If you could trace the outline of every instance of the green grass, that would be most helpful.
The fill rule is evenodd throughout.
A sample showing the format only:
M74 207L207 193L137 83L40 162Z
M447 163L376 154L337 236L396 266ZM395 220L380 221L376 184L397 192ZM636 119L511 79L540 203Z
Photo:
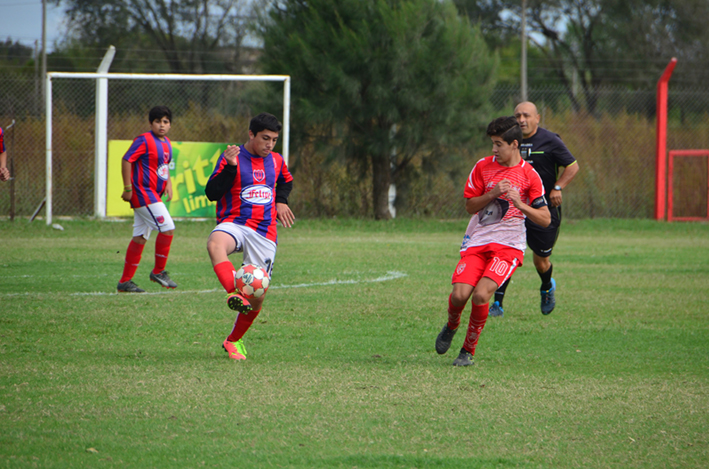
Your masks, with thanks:
M220 345L234 322L205 251L211 222L179 222L167 270L180 287L170 292L147 280L153 261L153 236L134 280L149 292L141 295L114 294L132 228L126 223L59 220L65 231L19 220L0 224L0 467L164 467L441 468L536 467L705 468L709 461L709 225L612 220L566 221L554 254L558 308L548 317L539 314L539 283L529 253L508 290L504 318L490 318L479 342L475 367L460 369L450 366L464 338L458 334L448 355L437 356L432 345L444 321L451 276L466 222L397 220L387 223L350 220L300 220L292 230L282 229L273 282L263 311L245 338L249 353L246 363L229 360Z

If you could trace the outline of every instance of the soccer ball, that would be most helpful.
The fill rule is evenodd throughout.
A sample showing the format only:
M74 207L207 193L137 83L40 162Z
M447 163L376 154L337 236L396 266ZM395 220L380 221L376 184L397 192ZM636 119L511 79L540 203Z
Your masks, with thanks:
M262 267L252 264L247 264L242 266L235 273L235 277L236 287L243 296L249 299L262 297L266 292L270 283L270 279L268 274Z

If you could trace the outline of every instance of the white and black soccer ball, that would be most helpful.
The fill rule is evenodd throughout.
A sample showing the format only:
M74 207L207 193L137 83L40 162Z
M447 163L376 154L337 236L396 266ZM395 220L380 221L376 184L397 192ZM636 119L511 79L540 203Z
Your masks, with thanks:
M241 266L235 273L235 279L236 287L241 294L248 299L259 298L263 296L269 288L270 282L270 278L267 272L259 266L252 264L247 264Z

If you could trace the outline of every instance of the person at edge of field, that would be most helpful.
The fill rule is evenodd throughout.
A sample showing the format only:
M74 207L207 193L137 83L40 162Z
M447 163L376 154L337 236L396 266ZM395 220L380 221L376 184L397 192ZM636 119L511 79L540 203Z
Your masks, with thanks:
M277 220L285 227L291 227L296 219L288 205L288 198L293 186L293 179L282 156L272 151L276 144L282 125L274 115L262 113L251 119L249 127L249 141L241 146L229 145L219 158L205 188L205 193L210 201L217 201L216 212L218 223L208 238L207 249L217 278L226 291L228 307L238 312L233 328L222 344L231 359L245 360L247 354L242 338L261 311L264 297L247 299L237 291L235 283L235 268L227 257L234 252L243 252L243 264L256 264L271 275L277 250Z
M541 177L550 205L549 209L552 217L551 224L547 227L538 226L532 220L526 219L527 242L533 253L533 262L541 281L540 289L542 314L549 315L556 306L556 281L552 276L553 268L550 258L559 233L562 216L561 208L562 198L562 191L569 184L579 171L579 164L558 135L539 126L540 116L534 103L530 102L523 102L517 105L514 112L524 135L520 149L523 158L531 164ZM495 293L495 300L490 309L490 316L504 316L503 300L510 281L506 281ZM558 169L561 165L564 169L560 177Z
M169 276L165 270L175 229L175 225L162 198L165 194L167 202L172 199L172 184L169 174L169 165L172 159L172 145L167 136L171 126L172 116L170 109L165 106L155 106L149 112L150 131L137 136L122 159L123 192L121 196L124 201L129 202L134 212L133 236L127 248L123 273L117 286L118 292L141 293L145 291L132 281L140 262L145 245L150 237L151 231L158 231L155 243L155 265L149 276L150 280L172 290L178 286Z
M0 181L6 181L10 179L10 173L7 167L7 155L6 148L4 142L4 132L2 128L0 128Z
M511 277L517 267L523 263L525 245L525 217L542 226L547 226L551 220L541 179L534 169L521 156L519 148L523 132L514 116L496 118L488 125L487 132L493 143L493 155L480 160L476 163L469 176L464 193L466 209L472 216L465 233L460 250L461 258L455 269L451 280L453 288L448 300L448 320L436 338L435 347L438 354L446 353L460 324L463 309L472 295L471 315L464 342L458 357L453 362L454 367L472 365L477 343L488 316L489 301L498 287Z

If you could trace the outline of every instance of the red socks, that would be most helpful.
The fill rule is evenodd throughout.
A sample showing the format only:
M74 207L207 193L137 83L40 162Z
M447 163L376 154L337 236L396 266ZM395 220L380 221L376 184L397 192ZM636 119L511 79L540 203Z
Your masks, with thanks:
M173 235L166 235L162 233L158 233L156 240L155 247L155 266L152 272L154 274L158 274L165 270L166 265L170 249L171 243L173 239Z
M461 315L465 305L458 307L454 306L451 301L452 293L448 300L448 328L452 330L457 329L460 324Z
M236 270L233 265L230 261L224 261L214 266L213 268L220 282L225 289L227 293L231 293L236 291L236 287L234 275Z
M235 322L234 327L231 333L226 339L231 342L235 342L241 339L251 326L253 322L259 314L261 310L256 311L252 311L246 314L242 313L238 314Z
M124 268L120 283L126 282L132 279L137 269L141 259L144 246L143 244L139 244L131 240L127 249L126 254Z
M468 351L474 356L480 334L484 327L488 316L489 308L489 304L479 305L472 304L472 308L471 312L470 321L463 346L464 349Z

